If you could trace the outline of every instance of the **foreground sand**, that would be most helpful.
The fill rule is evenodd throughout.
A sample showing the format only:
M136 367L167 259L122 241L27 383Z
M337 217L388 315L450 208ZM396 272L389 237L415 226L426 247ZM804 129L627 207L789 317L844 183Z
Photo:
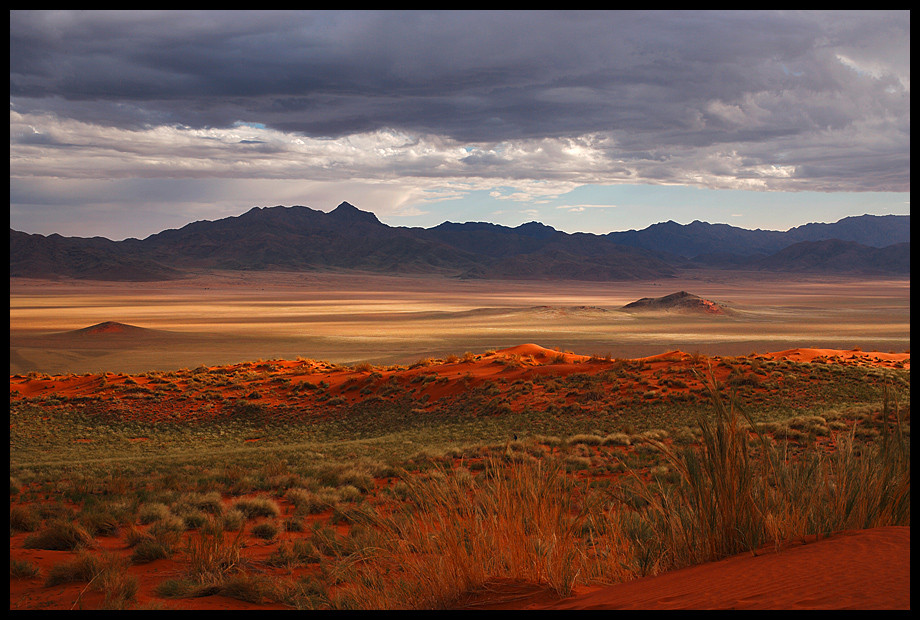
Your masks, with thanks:
M803 541L779 552L766 549L756 554L744 553L717 562L685 568L658 576L602 588L583 588L570 598L558 600L550 593L532 584L514 583L495 583L488 589L476 594L461 609L593 610L655 610L659 609L832 610L857 609L887 610L910 609L910 526L893 526L866 530L845 532L820 540Z

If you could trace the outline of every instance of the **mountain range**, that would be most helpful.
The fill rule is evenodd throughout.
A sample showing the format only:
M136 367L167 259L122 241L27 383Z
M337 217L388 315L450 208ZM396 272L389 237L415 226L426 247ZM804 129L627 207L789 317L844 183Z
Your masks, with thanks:
M190 271L205 269L239 270L352 271L399 274L435 274L463 278L510 279L635 280L672 277L684 269L708 268L765 271L910 275L910 216L856 216L828 224L808 224L785 231L752 230L697 221L683 225L671 221L636 230L606 234L566 233L537 222L511 227L482 222L446 223L430 228L392 227L380 222L375 215L344 202L328 213L302 206L255 207L240 216L197 222L139 239L114 241L100 237L88 238L30 234L10 229L10 277L98 279L128 281L164 280L182 277Z

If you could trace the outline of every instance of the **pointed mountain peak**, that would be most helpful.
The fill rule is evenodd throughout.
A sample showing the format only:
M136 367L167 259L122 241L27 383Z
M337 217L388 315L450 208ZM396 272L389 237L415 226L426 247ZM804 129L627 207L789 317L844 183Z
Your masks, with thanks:
M524 224L519 225L515 230L520 233L528 236L540 239L545 239L551 237L557 233L558 231L552 227L535 221L531 221Z
M339 221L350 222L361 222L378 225L383 225L376 216L371 212L361 210L347 202L343 202L328 214Z

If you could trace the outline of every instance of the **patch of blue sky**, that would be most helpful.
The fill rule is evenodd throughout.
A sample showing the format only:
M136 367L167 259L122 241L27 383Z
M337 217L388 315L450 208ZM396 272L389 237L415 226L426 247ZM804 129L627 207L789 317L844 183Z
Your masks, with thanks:
M416 205L419 214L391 219L390 225L431 227L446 221L459 222L486 221L513 227L531 221L537 221L566 232L590 232L598 234L634 229L639 230L654 224L671 220L681 224L688 224L696 220L712 223L722 223L749 229L785 230L811 222L835 222L846 217L866 214L883 215L910 215L910 193L886 192L843 192L839 193L730 190L671 185L619 185L586 185L559 196L531 201L517 201L506 198L515 189L506 187L472 191L450 199Z
M244 127L263 130L266 129L266 125L262 123L246 121L235 121L233 125L235 127Z

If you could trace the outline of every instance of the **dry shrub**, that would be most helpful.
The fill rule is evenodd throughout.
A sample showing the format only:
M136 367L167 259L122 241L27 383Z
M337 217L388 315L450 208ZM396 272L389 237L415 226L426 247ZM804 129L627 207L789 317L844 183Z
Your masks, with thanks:
M227 576L239 570L241 566L242 529L231 536L227 534L219 522L213 521L199 531L189 536L186 545L186 551L188 562L187 572L189 577L201 584L221 584Z
M71 551L90 546L94 543L90 535L81 525L61 519L54 519L45 528L27 536L23 543L24 548L32 549L55 550Z
M75 558L56 565L50 569L44 583L47 587L74 582L86 582L88 586L104 594L103 609L127 609L135 599L138 589L137 578L127 573L124 561L109 553L93 555L81 550ZM79 596L74 605L79 605ZM85 590L80 592L81 597Z
M896 420L874 445L857 449L853 436L839 438L837 449L830 455L812 448L795 455L790 452L788 443L773 443L749 417L744 423L732 397L726 405L713 380L710 388L715 410L715 419L699 418L701 434L699 445L677 450L660 442L647 440L659 449L676 475L676 485L667 485L657 482L635 485L646 507L640 514L645 526L645 537L634 544L649 550L661 571L711 561L769 544L779 547L790 540L808 535L825 535L843 530L892 525L910 525L910 470L909 441L900 431L900 420ZM752 431L757 439L751 444Z
M282 590L277 582L267 576L243 571L229 576L222 584L220 588L220 594L232 598L256 604L261 604L281 598Z
M29 532L33 532L39 529L42 520L40 515L34 507L29 505L13 505L10 509L9 518L10 528L12 531Z
M278 517L281 513L280 506L272 499L265 497L251 497L249 498L240 498L233 503L232 507L240 511L249 519L253 519L259 517Z
M39 566L29 561L10 557L10 579L26 579L40 576L41 570Z
M521 579L546 585L561 596L568 596L577 582L585 583L598 580L617 581L626 578L620 559L626 554L618 528L609 528L610 535L604 540L594 538L586 524L600 509L585 500L585 494L557 461L525 460L507 464L493 459L482 475L457 477L447 474L422 478L404 477L415 511L368 519L383 532L379 539L386 548L364 551L359 560L370 560L370 569L360 573L356 587L348 592L349 603L366 608L436 608L445 606L494 578Z

